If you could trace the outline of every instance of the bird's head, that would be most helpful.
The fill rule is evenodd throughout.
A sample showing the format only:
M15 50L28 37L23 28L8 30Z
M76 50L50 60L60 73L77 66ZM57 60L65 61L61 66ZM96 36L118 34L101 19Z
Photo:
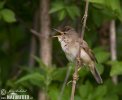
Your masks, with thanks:
M64 41L62 40L67 36L65 35L66 33L57 29L53 29L58 33L60 34L54 36L52 37L57 37L59 41L60 42Z
M59 36L71 34L75 31L74 28L73 28L69 26L65 26L62 30L54 29L57 33L61 33L58 35L52 36L54 37L58 37Z
M58 34L59 32L59 34L52 37L58 37L58 39L61 43L61 41L66 39L70 41L72 38L73 37L77 37L78 34L77 34L73 28L69 26L65 26L62 30L54 29Z

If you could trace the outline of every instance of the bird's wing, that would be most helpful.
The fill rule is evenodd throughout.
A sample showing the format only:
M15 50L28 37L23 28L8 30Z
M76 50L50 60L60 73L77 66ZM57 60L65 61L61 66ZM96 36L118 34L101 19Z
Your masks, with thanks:
M92 60L96 62L97 64L98 62L93 52L89 47L87 43L83 40L82 45L81 45L84 50L85 50Z

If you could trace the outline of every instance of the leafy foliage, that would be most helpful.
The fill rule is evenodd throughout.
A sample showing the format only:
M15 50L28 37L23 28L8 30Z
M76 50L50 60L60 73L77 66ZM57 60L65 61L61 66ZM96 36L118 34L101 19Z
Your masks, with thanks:
M121 9L119 0L111 0L113 1L109 0L89 0L89 2L97 4L102 5L102 8L107 10L105 11L104 11L107 15L108 10L109 11L113 12L111 14L114 16L118 17L118 20L119 18L122 22L122 10ZM107 12L106 13L106 11L107 11Z
M118 75L122 75L122 69L121 65L122 67L122 62L120 61L111 61L107 63L112 66L110 74L111 76Z
M1 10L0 14L1 12L1 17L2 17L4 21L11 23L11 22L15 22L16 21L15 17L14 12L8 9L5 9Z
M63 20L67 15L73 20L78 16L80 16L80 12L79 8L75 5L67 5L63 2L55 2L52 4L52 8L50 10L51 15L52 14L57 12L58 14L58 16L59 20Z

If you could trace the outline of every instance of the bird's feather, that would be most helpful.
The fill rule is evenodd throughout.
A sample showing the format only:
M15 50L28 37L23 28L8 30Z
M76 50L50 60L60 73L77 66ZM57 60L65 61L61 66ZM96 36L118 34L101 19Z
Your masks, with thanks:
M103 83L102 79L95 66L93 67L94 66L90 67L90 70L92 74L97 82L97 83L102 84Z
M94 62L98 63L98 62L93 52L89 47L87 43L83 40L81 47L82 45L82 47L87 53Z

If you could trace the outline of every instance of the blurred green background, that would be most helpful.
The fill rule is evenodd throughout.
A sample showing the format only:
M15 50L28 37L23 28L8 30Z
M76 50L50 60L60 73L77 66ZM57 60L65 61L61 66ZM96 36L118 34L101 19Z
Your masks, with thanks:
M57 39L52 39L51 36L55 34L52 28L57 28L59 29L67 25L74 27L79 34L81 32L82 22L81 20L84 14L85 6L85 0L22 0L0 0L0 89L13 90L22 89L27 90L26 94L28 94L33 97L33 100L59 100L62 86L64 80L68 69L70 70L70 74L67 82L72 81L72 75L74 71L74 64L70 63L66 58L63 52ZM79 72L79 79L77 83L75 96L75 100L122 100L122 0L89 0L89 7L87 23L84 39L85 39L94 52L99 64L97 64L97 68L101 74L104 83L102 85L98 85L88 69L84 67ZM111 49L112 42L110 37L113 35L111 31L115 27L115 33L116 37L113 41L115 40L116 48L114 49L115 53L115 60L112 56ZM69 100L71 91L71 82L65 88L62 96L62 100ZM43 55L44 51L47 53ZM44 94L45 98L41 95Z

